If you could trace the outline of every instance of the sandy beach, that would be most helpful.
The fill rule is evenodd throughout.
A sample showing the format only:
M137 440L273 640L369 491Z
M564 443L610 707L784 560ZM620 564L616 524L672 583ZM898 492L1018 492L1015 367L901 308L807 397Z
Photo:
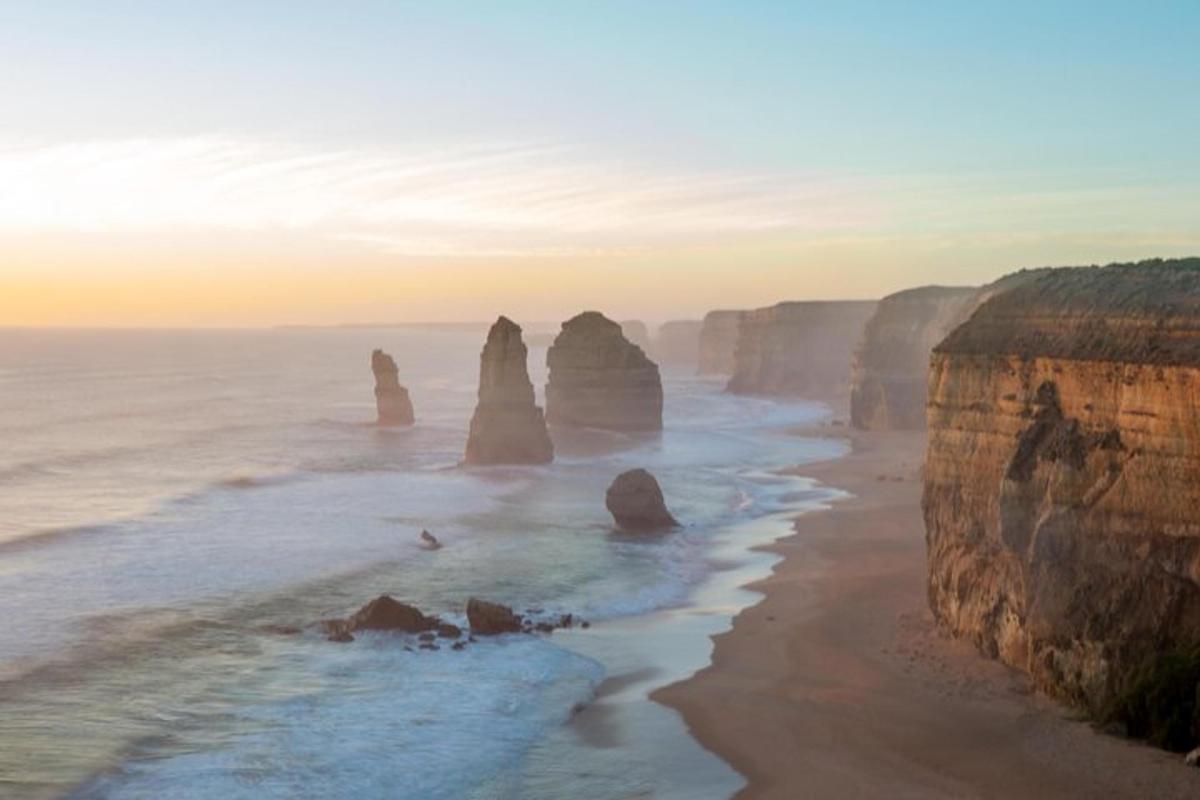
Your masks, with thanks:
M1022 676L977 654L970 646L938 636L925 601L925 547L920 502L924 434L864 434L822 429L822 435L850 436L854 450L843 459L805 466L796 472L853 493L851 498L796 520L795 533L769 548L783 557L769 578L751 586L764 594L763 601L737 615L732 630L717 636L711 665L687 680L657 691L653 698L679 710L697 739L743 774L749 783L738 798L975 797L1183 798L1200 796L1200 771L1184 767L1181 757L1099 732L1051 701L1032 692Z

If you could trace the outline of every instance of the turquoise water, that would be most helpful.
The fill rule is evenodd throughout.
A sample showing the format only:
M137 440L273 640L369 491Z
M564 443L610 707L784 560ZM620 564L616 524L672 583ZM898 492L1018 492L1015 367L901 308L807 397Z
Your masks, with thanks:
M0 795L18 797L154 798L308 797L397 798L728 797L742 784L739 776L692 741L675 713L645 699L650 689L687 675L707 662L710 636L754 596L736 587L770 567L770 558L747 550L786 532L788 516L828 501L833 492L774 470L841 452L839 443L781 435L782 429L821 417L821 406L730 397L715 382L666 373L666 431L650 438L554 432L558 459L546 467L466 469L457 466L473 402L482 332L389 329L198 332L0 332L0 610L9 622L0 633ZM460 652L406 650L404 637L366 634L347 646L328 643L311 625L323 617L345 615L382 591L457 621L470 595L589 618L591 629L480 642ZM655 472L683 529L664 537L632 538L613 533L602 495L614 475L635 465ZM376 346L392 352L414 400L419 423L412 430L375 429L369 353ZM446 546L432 554L416 546L420 529L432 530ZM544 380L544 349L529 356L536 386ZM280 625L303 628L300 635L280 635Z

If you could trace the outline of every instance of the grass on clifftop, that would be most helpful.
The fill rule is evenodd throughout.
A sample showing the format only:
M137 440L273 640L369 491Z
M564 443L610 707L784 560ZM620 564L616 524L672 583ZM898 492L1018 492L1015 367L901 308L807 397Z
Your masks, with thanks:
M1133 673L1126 689L1114 699L1106 711L1104 722L1121 725L1129 736L1145 739L1157 746L1173 751L1184 752L1200 745L1200 644L1149 659Z

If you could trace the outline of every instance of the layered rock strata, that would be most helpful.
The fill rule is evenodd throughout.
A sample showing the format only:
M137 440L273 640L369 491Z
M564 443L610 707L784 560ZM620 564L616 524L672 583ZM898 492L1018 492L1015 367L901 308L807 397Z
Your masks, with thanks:
M398 369L393 358L381 350L377 349L372 352L371 365L375 380L375 387L374 391L376 399L378 424L388 426L412 425L414 421L414 411L408 391L398 382Z
M550 462L553 458L553 449L542 410L535 403L534 390L527 371L527 350L522 340L520 327L502 315L491 328L481 355L478 401L471 423L464 460L468 464L533 464Z
M642 349L625 338L619 325L597 312L584 312L564 323L558 336L547 352L548 380L546 388L547 421L555 425L623 431L654 431L662 428L663 393L658 366L646 356Z
M1200 296L1200 259L1049 271L991 298L934 349L928 382L928 443L923 500L928 552L928 596L935 618L951 633L971 640L985 653L1029 673L1038 687L1097 714L1153 659L1200 641Z
M811 302L789 302L748 312L741 319L734 360L734 372L727 385L727 390L734 394L801 395L822 398L842 396L848 391L854 350L876 305L875 301L815 301Z
M746 312L738 310L715 310L706 314L702 323L698 346L698 375L732 375L735 365L735 354L741 321Z

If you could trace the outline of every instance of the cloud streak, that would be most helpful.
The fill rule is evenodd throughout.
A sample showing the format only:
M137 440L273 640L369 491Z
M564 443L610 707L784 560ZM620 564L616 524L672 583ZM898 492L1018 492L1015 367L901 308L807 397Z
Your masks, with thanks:
M383 150L320 150L291 144L198 137L194 138L81 142L33 147L0 147L0 234L78 232L120 235L180 231L259 231L270 235L304 232L397 254L488 256L601 253L674 244L692 244L778 232L808 232L853 229L875 221L882 212L872 200L877 186L862 180L713 172L679 174L590 159L569 148L519 145Z

